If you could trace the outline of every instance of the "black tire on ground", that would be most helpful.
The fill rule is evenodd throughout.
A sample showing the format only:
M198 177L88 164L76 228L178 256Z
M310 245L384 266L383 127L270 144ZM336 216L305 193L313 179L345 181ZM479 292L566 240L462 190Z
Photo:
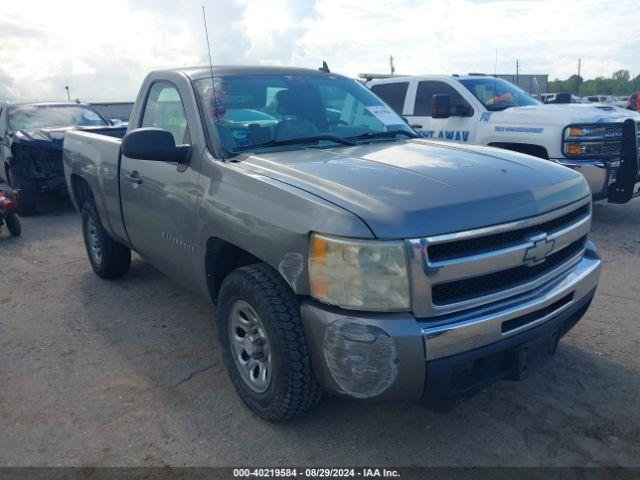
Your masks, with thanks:
M5 217L5 221L7 228L11 235L15 237L20 236L21 232L21 224L16 214L12 214Z
M119 277L125 274L130 269L131 255L131 249L112 239L104 229L94 205L87 201L83 206L82 211L82 227L85 246L91 265L96 274L102 278L107 279L111 279Z
M259 416L270 421L280 421L290 419L311 409L319 402L323 393L315 377L312 367L300 314L297 298L279 274L266 264L255 264L236 269L225 278L218 298L217 317L219 337L227 369L236 390L246 405ZM253 390L240 372L240 365L234 358L234 349L229 327L233 324L232 317L234 306L245 301L256 313L264 330L270 355L270 382L264 392L257 392Z
M38 210L37 205L36 203L26 203L18 201L18 212L21 216L26 217L32 216L36 214Z

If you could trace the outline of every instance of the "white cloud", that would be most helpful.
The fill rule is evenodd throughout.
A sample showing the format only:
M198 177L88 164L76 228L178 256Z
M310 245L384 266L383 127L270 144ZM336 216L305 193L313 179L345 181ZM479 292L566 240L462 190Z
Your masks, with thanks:
M590 78L624 68L640 74L640 12L636 0L529 1L519 0L424 0L272 0L110 0L106 2L4 0L0 22L0 97L64 99L64 85L70 85L73 96L86 100L132 100L145 74L152 69L207 63L201 7L205 2L215 64L288 64L315 68L325 59L333 70L350 76L365 71L387 72L389 54L394 56L398 73L447 73L477 71L493 72L497 47L499 72L512 73L519 58L522 73L544 73L563 78L575 73L578 56L583 60L583 76Z

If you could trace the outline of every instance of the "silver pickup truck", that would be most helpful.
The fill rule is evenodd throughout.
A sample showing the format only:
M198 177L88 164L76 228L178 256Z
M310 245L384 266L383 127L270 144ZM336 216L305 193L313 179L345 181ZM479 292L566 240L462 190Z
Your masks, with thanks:
M242 400L257 414L269 420L288 419L313 407L325 391L359 399L416 401L442 412L498 379L519 380L554 355L558 341L585 313L594 295L600 272L600 258L589 237L591 218L591 194L582 174L524 154L491 148L438 143L420 137L372 92L353 80L323 70L265 67L214 67L150 72L140 89L127 130L110 127L69 132L64 139L64 167L70 193L81 215L85 244L92 267L103 278L118 278L130 268L131 250L217 305L218 336L230 377Z

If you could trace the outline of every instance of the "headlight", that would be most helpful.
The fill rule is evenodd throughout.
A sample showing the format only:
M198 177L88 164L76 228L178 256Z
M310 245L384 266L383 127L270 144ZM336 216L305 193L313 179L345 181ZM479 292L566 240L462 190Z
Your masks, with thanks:
M606 143L602 142L588 142L572 143L570 142L565 144L565 153L571 155L580 155L603 154Z
M404 243L400 241L384 241L345 239L316 234L311 235L309 261L309 272L311 295L318 300L345 308L372 311L405 311L410 309L410 296L407 263Z
M563 152L567 157L590 156L603 156L610 157L620 154L620 141L615 132L618 127L612 124L596 125L572 126L565 129L563 137Z
M606 129L604 126L590 127L570 127L568 131L568 137L604 137L606 134Z

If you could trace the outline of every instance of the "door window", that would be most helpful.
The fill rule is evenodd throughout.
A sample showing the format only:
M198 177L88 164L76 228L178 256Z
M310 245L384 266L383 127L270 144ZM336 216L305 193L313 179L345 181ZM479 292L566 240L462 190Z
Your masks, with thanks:
M370 89L378 96L390 107L398 114L402 115L408 86L408 82L398 82L394 83L387 83L375 85Z
M146 103L141 127L154 127L163 129L171 132L174 138L176 145L185 144L190 144L191 140L185 112L183 104L177 88L172 84L165 81L153 83Z
M414 109L414 115L419 116L431 116L431 108L432 96L435 94L449 94L451 103L451 116L473 116L473 110L467 101L461 96L459 92L447 83L438 81L421 81L418 85Z

